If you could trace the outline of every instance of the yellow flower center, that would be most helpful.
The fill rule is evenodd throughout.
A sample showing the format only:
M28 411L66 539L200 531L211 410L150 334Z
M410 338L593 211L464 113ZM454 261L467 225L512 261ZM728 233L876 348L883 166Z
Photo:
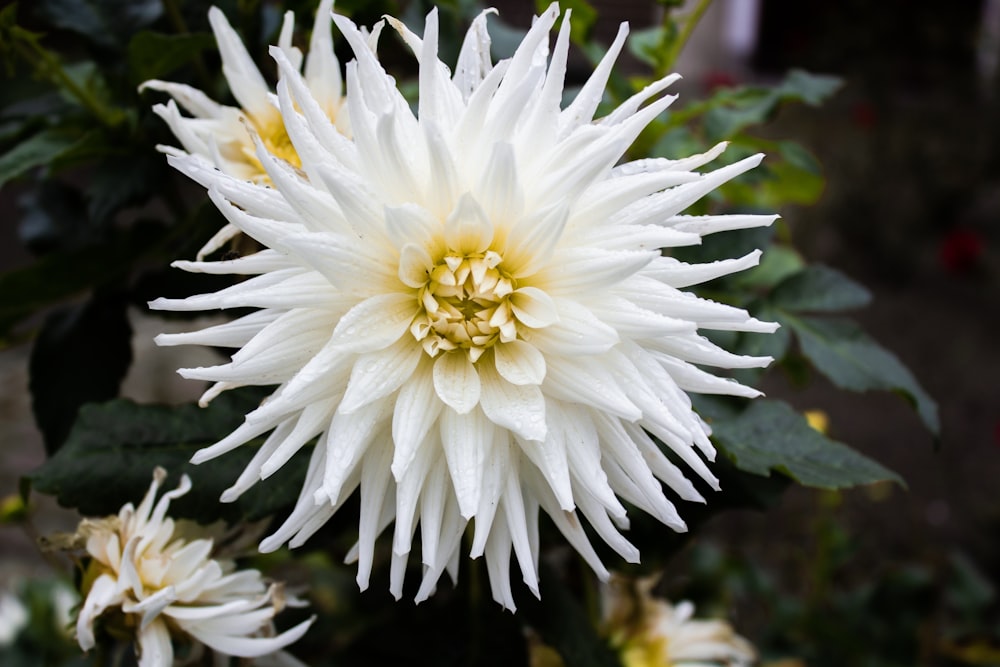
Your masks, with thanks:
M287 162L297 169L301 169L302 165L301 159L292 143L280 114L276 110L263 117L259 116L247 116L247 121L258 136L269 153ZM253 142L248 135L240 148L242 161L251 166L258 175L254 180L263 183L270 184L270 179L267 175L263 165L257 156Z
M300 158L290 139L283 121L279 114L264 125L254 124L268 152L289 163L297 169L301 169L302 163Z
M411 333L423 346L427 354L434 357L443 352L461 349L467 350L471 361L475 362L490 347L498 341L509 342L517 337L517 328L510 301L515 288L514 279L499 266L503 258L494 251L488 250L486 252L463 255L451 252L443 257L428 274L428 280L418 291L420 310L410 327Z
M624 667L660 667L673 664L670 660L668 649L668 641L665 636L653 636L632 639L623 646L620 651L620 657Z

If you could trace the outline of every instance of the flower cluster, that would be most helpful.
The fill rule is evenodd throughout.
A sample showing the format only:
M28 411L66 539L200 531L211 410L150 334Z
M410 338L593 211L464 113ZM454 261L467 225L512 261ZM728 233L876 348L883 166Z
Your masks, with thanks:
M76 536L83 541L90 561L84 575L84 600L77 618L76 633L79 646L86 651L96 646L95 623L99 620L135 639L140 667L170 667L174 661L173 641L193 639L224 655L256 657L276 652L300 638L312 623L311 618L280 634L275 634L271 619L286 605L302 605L299 600L285 594L279 584L266 585L257 570L237 570L233 561L212 559L213 542L209 539L184 539L167 514L171 500L184 495L192 485L185 475L177 489L167 492L156 502L156 495L167 474L157 467L151 486L138 507L126 503L117 516L81 522Z
M422 36L388 18L419 63L419 102L414 110L378 60L373 37L342 16L333 17L356 56L346 67L347 135L286 43L270 48L280 74L273 113L289 139L286 151L258 121L244 123L263 176L251 176L188 140L190 127L164 110L186 151L167 149L170 164L204 186L230 226L261 243L263 250L237 259L177 261L179 269L245 278L219 292L151 302L151 308L178 311L252 308L254 312L200 331L158 336L160 345L195 344L238 348L228 364L180 370L184 377L213 382L202 401L241 385L277 386L232 434L195 455L203 462L264 436L264 443L222 500L230 502L306 447L312 454L298 503L283 525L260 545L263 551L304 544L353 494L360 492L359 538L349 558L358 562L358 584L368 586L377 537L392 524L391 591L398 599L418 528L423 578L416 599L427 598L446 569L455 577L464 533L470 531L469 557L485 556L494 599L513 610L509 563L513 552L525 584L538 595L539 515L543 511L600 577L608 577L582 522L627 561L638 561L638 551L620 531L629 527L624 500L678 531L687 529L672 500L704 502L702 494L675 462L683 463L709 489L719 486L707 463L715 457L708 427L693 410L688 392L757 396L758 392L702 369L763 367L771 358L735 356L704 338L702 330L770 332L776 328L736 308L697 297L684 288L757 265L759 253L707 264L684 264L661 249L696 244L707 234L771 224L772 215L683 215L689 205L760 162L759 154L711 171L697 171L724 152L725 145L683 159L624 159L630 144L675 98L663 94L676 75L656 81L603 117L595 118L613 64L626 41L626 26L571 103L562 106L570 34L568 10L551 51L548 37L560 14L555 3L539 16L510 60L492 63L486 11L470 25L453 72L438 57L438 13L429 13ZM243 92L229 55L226 74L250 117L251 95ZM216 24L224 52L236 42Z

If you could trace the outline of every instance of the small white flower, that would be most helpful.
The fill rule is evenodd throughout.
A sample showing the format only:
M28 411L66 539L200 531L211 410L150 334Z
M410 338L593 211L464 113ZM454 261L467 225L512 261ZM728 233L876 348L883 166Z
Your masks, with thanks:
M53 586L51 594L52 598L53 619L58 632L71 639L73 632L72 628L75 618L74 612L81 599L78 592L67 583L60 580Z
M28 610L17 596L6 591L0 591L0 647L5 647L13 644L22 630L26 627L29 621Z
M605 622L611 643L618 650L624 667L747 667L756 661L756 652L752 644L735 632L729 623L721 620L702 620L693 618L694 608L692 603L684 601L676 605L650 595L656 579L629 580L615 576L603 590Z
M692 409L687 391L754 396L759 392L701 370L701 365L729 368L767 365L769 358L733 356L698 334L699 329L771 332L776 328L735 308L698 298L682 288L753 266L760 253L704 265L687 265L660 253L663 247L697 244L706 233L771 224L776 216L680 216L693 201L760 162L759 155L704 174L693 171L722 153L724 145L686 159L618 162L641 130L673 101L660 94L677 76L657 81L601 119L593 120L613 63L625 42L625 26L589 81L565 109L560 108L569 40L568 11L550 58L548 34L559 15L555 4L539 17L510 61L491 63L485 13L475 20L464 41L454 75L437 59L438 13L430 12L422 38L389 19L419 59L419 106L416 115L378 62L363 33L344 17L334 17L358 58L347 66L347 98L354 140L337 133L283 49L271 48L281 74L277 92L285 126L301 160L301 171L256 145L273 187L259 187L218 171L197 156L172 153L170 163L203 185L230 223L267 247L257 254L223 262L175 262L187 271L254 276L225 290L183 299L158 299L150 307L169 310L258 309L232 322L197 332L158 336L162 345L195 344L241 348L226 365L180 370L185 377L215 382L201 400L243 385L279 385L234 433L194 456L201 463L268 433L266 441L222 500L231 501L315 440L303 489L292 515L260 548L301 545L360 488L359 541L348 558L358 560L358 584L367 587L377 535L393 524L390 590L398 597L418 525L424 576L417 599L427 598L444 570L456 573L464 533L471 522L471 558L485 555L494 599L513 609L509 565L512 550L528 587L538 595L539 509L544 511L601 578L608 575L584 532L581 513L599 537L630 562L640 555L619 531L629 526L623 499L679 531L686 528L660 483L683 500L705 502L697 489L663 452L654 436L713 489L719 485L705 462L715 457L707 426Z
M300 601L285 595L280 585L266 586L257 570L236 570L233 562L210 558L213 542L209 539L186 540L176 535L174 521L167 516L170 501L187 493L192 483L185 475L177 489L166 493L156 503L156 494L167 474L157 467L151 487L137 509L130 502L115 516L97 520L83 520L78 530L91 560L84 578L85 597L76 622L77 641L85 652L95 646L94 623L106 613L111 622L124 617L124 628L135 636L140 667L168 667L173 664L173 640L192 638L219 653L243 657L257 657L280 650L299 639L312 623L311 619L275 636L271 619L286 605L302 605Z
M242 179L267 183L268 177L258 157L251 137L252 132L264 143L270 153L299 168L301 161L289 138L272 92L238 35L219 8L213 6L209 11L209 20L218 45L224 74L239 107L226 106L213 101L201 91L188 85L157 80L146 81L139 88L164 91L174 98L165 104L157 104L152 109L166 121L185 150L208 159L220 170ZM340 66L333 50L330 18L334 0L321 0L316 16L308 53L305 59L304 79L314 99L339 132L349 135L350 125L343 102ZM290 43L294 29L294 14L290 11L285 14L278 45L297 71L301 66L304 54ZM220 247L239 231L228 225L200 251L200 255L208 254ZM182 116L178 104L192 115Z

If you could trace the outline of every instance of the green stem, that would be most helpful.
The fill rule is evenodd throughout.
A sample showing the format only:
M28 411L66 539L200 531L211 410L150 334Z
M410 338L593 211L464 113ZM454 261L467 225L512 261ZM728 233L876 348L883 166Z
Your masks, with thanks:
M64 89L75 98L103 124L108 127L116 127L121 121L123 116L117 110L108 108L86 90L80 86L68 76L58 59L46 49L39 45L35 36L15 25L10 31L18 54L38 72L56 85Z
M700 0L685 22L683 27L680 33L670 46L664 59L661 64L659 75L662 76L671 71L681 51L693 32L694 29L713 0Z

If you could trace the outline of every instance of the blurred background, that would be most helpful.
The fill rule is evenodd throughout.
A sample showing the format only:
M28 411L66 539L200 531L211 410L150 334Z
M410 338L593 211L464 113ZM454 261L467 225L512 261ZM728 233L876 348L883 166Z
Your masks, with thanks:
M768 374L764 390L801 410L824 409L830 437L848 443L902 475L908 488L882 484L840 493L793 488L766 514L738 511L714 520L667 572L663 586L669 594L694 598L706 605L731 603L733 623L749 638L787 646L805 664L816 664L824 642L840 641L864 609L877 610L863 619L863 642L931 641L935 624L950 627L949 644L923 647L921 664L975 664L1000 664L997 588L1000 581L1000 385L998 246L1000 230L1000 3L996 0L802 2L798 0L715 0L707 9L676 64L682 101L701 99L721 87L778 81L791 67L843 78L843 87L821 106L788 106L755 131L765 138L798 140L819 159L826 180L813 205L790 205L780 211L798 248L808 260L835 267L873 290L874 304L854 315L875 338L898 355L941 406L942 435L936 444L907 404L889 394L852 394L835 389L818 376L805 388L781 373ZM44 461L42 438L32 420L27 369L29 346L21 343L0 350L0 493L14 494L19 477ZM154 350L150 338L165 326L132 309L134 362L121 393L140 401L186 402L201 390L176 378L174 350ZM23 189L11 182L0 191L0 266L4 271L27 264L32 257L23 240L33 232ZM667 2L595 0L594 41L610 44L620 21L629 20L634 33L659 23ZM19 527L1 526L0 565L4 579L45 571L29 539ZM505 25L525 28L536 8L532 1L495 2ZM50 502L38 519L41 530L72 527L76 515L62 516ZM581 80L592 66L578 53L574 71ZM627 55L620 66L639 73L645 64ZM823 635L824 621L841 630Z

